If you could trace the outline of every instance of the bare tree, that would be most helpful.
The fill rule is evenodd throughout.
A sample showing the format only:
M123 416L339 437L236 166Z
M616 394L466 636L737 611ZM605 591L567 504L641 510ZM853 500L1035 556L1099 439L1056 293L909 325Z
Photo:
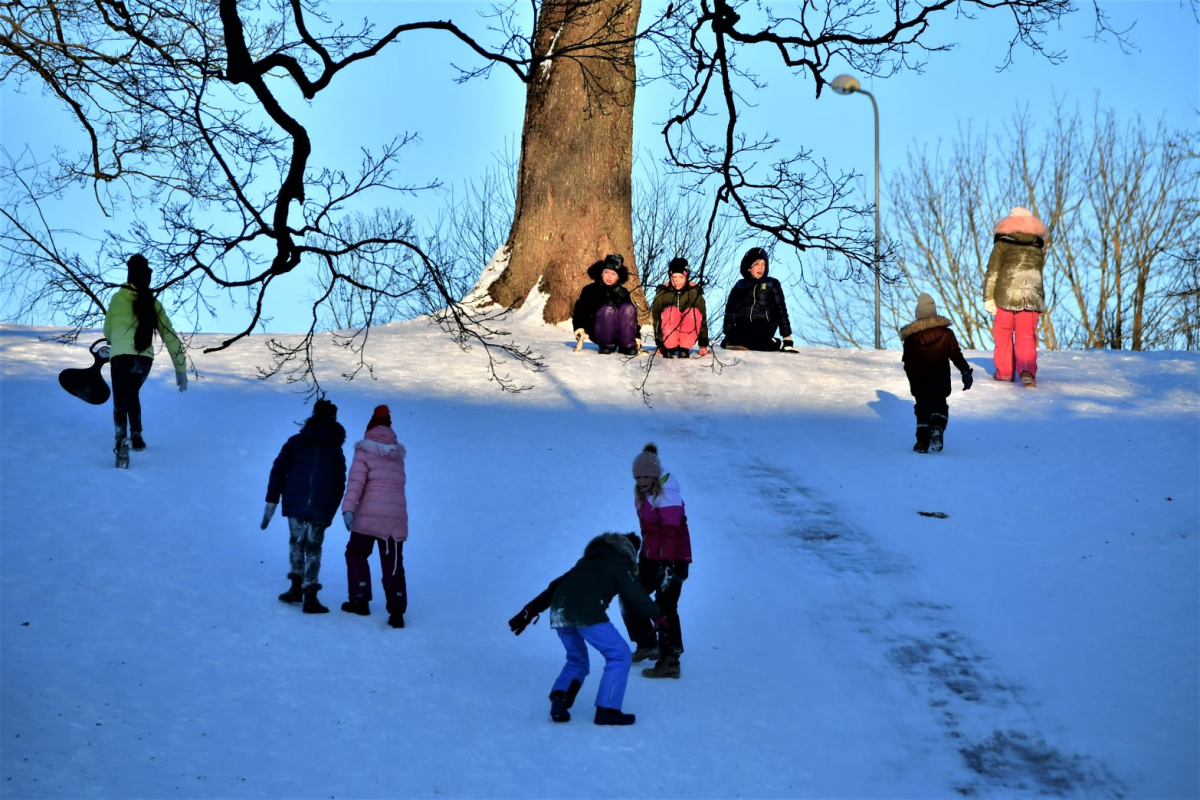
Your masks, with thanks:
M311 339L331 298L346 298L368 322L379 307L420 301L427 309L450 309L444 317L462 336L536 367L521 348L500 343L489 324L476 326L472 310L460 308L432 248L422 242L408 216L387 210L394 197L433 188L405 183L398 173L398 155L413 139L409 133L362 154L358 169L350 174L312 163L314 143L301 119L302 105L352 77L358 65L411 31L435 31L455 37L486 64L500 63L521 75L522 62L510 56L508 43L490 52L451 22L431 21L399 25L377 36L369 22L351 30L299 0L270 0L264 3L122 3L109 0L70 0L48 4L7 4L0 13L0 67L6 80L37 85L61 101L85 135L83 153L57 152L49 164L10 154L3 167L6 187L16 187L0 209L6 224L0 242L7 255L2 288L25 292L24 319L61 318L76 328L96 323L104 311L103 295L120 283L124 255L140 250L156 265L159 286L193 323L211 311L214 295L244 293L245 325L210 351L226 348L253 332L263 321L265 297L303 264L318 281L309 334L298 348L276 344L276 369L293 369L296 357L307 365L292 375L311 379ZM137 220L128 230L110 233L91 258L62 250L57 242L67 229L43 213L47 200L77 185L89 186L104 214L132 214Z
M433 187L404 182L397 156L412 140L409 133L365 152L353 173L325 168L313 160L314 144L299 112L304 104L361 74L363 63L414 33L446 36L473 60L460 79L486 74L498 65L528 87L513 222L508 235L507 268L489 289L499 312L519 305L535 288L547 294L546 321L567 319L588 263L608 252L634 253L631 217L632 107L636 83L634 52L656 53L663 72L683 94L664 131L673 167L690 171L712 206L705 225L707 249L723 209L731 210L760 235L802 252L844 257L852 271L871 264L865 207L849 201L850 176L833 174L807 151L760 166L772 144L770 135L748 136L738 127L739 112L757 80L738 66L736 51L746 47L779 54L780 63L813 79L818 96L831 63L843 62L869 76L920 66L912 57L946 48L922 43L932 20L940 14L1000 10L1012 15L1011 43L1041 51L1044 28L1075 9L1069 0L946 0L902 7L838 0L826 8L801 5L798 17L778 17L747 4L715 0L675 5L644 21L639 0L534 0L532 31L522 32L516 6L499 6L479 37L448 20L411 21L378 33L369 22L351 28L301 0L123 3L112 0L67 0L48 4L10 3L0 10L0 68L6 81L34 82L61 102L86 137L85 151L34 164L13 155L5 170L6 185L25 190L20 200L4 199L5 287L29 292L28 315L54 312L80 326L97 320L123 254L142 250L159 268L160 286L194 321L209 312L217 295L241 296L247 312L243 328L213 349L228 348L264 322L264 298L303 265L318 277L311 328L302 345L277 351L280 368L298 358L308 364L295 375L311 376L311 338L330 299L361 291L353 319L372 320L378 309L427 297L456 334L535 368L538 364L471 308L459 304L436 245L417 236L407 216L382 212L394 198ZM104 213L134 213L140 220L126 231L111 233L89 259L57 247L63 223L38 214L46 199L78 184L89 186ZM698 121L710 111L720 116L714 139Z

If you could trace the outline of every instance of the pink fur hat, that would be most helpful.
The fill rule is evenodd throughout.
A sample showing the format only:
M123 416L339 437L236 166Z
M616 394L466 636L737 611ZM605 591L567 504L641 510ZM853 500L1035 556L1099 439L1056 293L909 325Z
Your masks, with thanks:
M1023 207L1014 207L1005 218L999 221L994 228L995 234L1023 233L1042 237L1046 236L1048 232L1044 224L1029 210Z

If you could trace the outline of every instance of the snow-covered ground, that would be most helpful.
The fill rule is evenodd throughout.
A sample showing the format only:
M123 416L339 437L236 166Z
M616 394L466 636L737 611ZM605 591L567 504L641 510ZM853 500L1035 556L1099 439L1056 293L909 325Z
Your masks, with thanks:
M329 529L322 572L329 615L305 615L275 598L287 586L286 523L259 530L268 470L280 446L309 412L295 386L253 377L266 358L261 337L218 355L199 352L218 336L198 337L191 352L201 375L180 395L163 356L143 392L147 448L126 472L112 468L110 407L89 407L57 387L58 370L90 364L86 349L43 342L47 329L0 325L0 488L2 532L0 794L4 797L998 797L1049 796L1197 798L1200 754L1200 356L1180 353L1044 352L1036 391L988 380L989 353L971 351L976 387L953 395L945 452L913 454L913 414L898 353L803 349L799 355L722 353L723 364L572 353L570 332L514 320L512 332L546 357L544 373L511 372L530 391L504 394L489 380L479 348L465 354L423 319L372 331L374 375L341 382L351 356L322 339L320 375L348 432L347 456L377 403L388 403L407 457L411 534L406 550L410 604L405 630L390 630L379 601L370 617L345 615L344 529ZM680 603L686 648L680 681L648 681L634 668L624 707L639 718L630 729L595 727L589 717L599 656L569 725L550 722L546 697L563 655L545 620L514 638L505 621L576 559L594 534L635 528L630 460L650 440L684 488L696 559Z

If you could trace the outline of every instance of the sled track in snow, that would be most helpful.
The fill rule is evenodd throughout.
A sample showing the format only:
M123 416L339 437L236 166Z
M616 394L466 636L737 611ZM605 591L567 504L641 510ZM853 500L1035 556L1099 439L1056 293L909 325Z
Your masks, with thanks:
M854 604L841 606L843 621L869 640L881 661L905 677L927 700L929 711L950 746L960 755L964 775L949 787L960 796L1024 793L1031 795L1076 795L1123 798L1128 788L1103 764L1090 757L1061 752L1046 741L1021 697L1021 688L1003 679L979 646L953 628L952 608L921 597L910 565L841 518L836 508L783 472L759 461L749 465L749 482L781 518L792 522L782 533L824 572L849 585Z

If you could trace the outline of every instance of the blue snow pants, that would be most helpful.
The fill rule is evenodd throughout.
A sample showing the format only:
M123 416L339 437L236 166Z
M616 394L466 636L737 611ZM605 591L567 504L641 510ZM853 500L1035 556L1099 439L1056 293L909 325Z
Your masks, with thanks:
M587 644L591 644L605 657L605 665L595 703L597 707L621 709L631 665L631 652L625 640L609 621L584 627L564 627L555 629L566 651L566 662L551 691L566 691L572 680L578 680L582 684L590 671Z

